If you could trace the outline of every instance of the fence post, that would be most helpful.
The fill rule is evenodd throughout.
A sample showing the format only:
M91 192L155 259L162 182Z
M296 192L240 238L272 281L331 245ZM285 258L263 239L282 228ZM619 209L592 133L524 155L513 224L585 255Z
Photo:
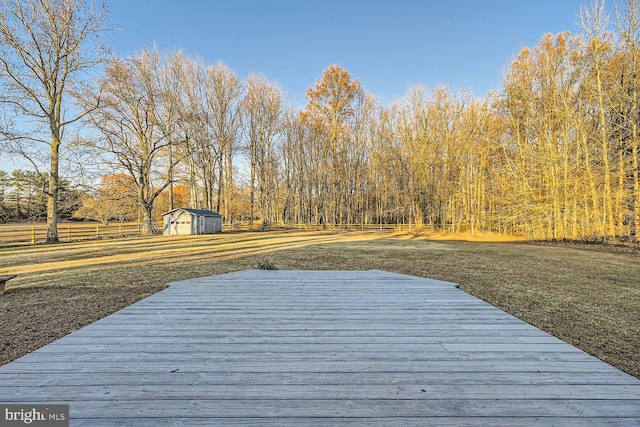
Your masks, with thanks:
M70 243L71 239L71 226L69 223L68 228L68 240Z
M36 241L35 226L32 226L31 233L32 231L32 244L34 244L35 246Z
M96 238L100 239L98 238L100 237L99 230L99 225L96 225Z

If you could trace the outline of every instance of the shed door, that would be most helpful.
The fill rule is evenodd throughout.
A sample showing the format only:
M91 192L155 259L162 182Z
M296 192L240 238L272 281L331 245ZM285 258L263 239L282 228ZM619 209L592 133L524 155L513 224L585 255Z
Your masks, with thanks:
M199 219L199 228L197 232L197 234L203 234L206 232L205 225L205 218L204 216L200 216Z
M176 218L178 226L176 235L177 234L183 235L187 235L192 234L191 216L185 213L181 212L177 218Z

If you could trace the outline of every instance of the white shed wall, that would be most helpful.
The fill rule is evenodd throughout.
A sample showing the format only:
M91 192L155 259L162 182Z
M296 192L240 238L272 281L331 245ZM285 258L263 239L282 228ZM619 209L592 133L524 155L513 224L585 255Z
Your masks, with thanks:
M164 217L163 235L186 235L195 234L194 229L196 225L194 219L196 217L185 211L176 211Z
M203 234L208 234L222 232L222 216L217 216L197 215L181 210L177 210L164 216L163 235L180 235Z

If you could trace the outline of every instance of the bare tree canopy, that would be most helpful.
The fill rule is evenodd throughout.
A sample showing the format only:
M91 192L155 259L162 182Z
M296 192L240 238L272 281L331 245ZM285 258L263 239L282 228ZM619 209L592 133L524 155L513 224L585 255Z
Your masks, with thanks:
M81 118L87 111L73 109L68 99L74 85L82 80L86 72L104 59L104 51L100 41L105 31L106 7L93 1L71 0L0 0L0 104L3 108L0 129L2 138L10 144L11 148L32 163L38 171L43 164L48 164L47 203L47 242L58 242L57 221L58 208L60 148L63 143L65 127Z
M242 103L242 114L243 118L242 127L244 131L246 145L243 147L249 161L249 196L250 212L249 223L252 228L255 214L255 203L256 183L259 196L258 201L260 213L264 226L277 218L277 204L275 197L278 186L278 160L276 152L277 137L282 128L284 105L280 88L275 84L268 81L265 76L252 74L247 78L246 87L246 93Z
M170 96L162 96L160 82L157 78L159 69L165 72L182 64L181 54L163 55L155 49L143 51L140 55L125 60L115 59L108 62L103 80L92 90L87 90L83 95L83 101L88 109L102 98L99 107L89 113L89 122L100 134L84 140L82 144L104 155L102 158L105 163L112 163L112 171L123 171L137 192L137 198L142 214L142 234L153 234L155 230L152 214L154 202L172 181L170 172L180 159L169 155L169 149L180 141L180 136L172 131L180 132L179 128L173 126L174 120L175 98ZM177 86L180 82L176 75L171 81Z

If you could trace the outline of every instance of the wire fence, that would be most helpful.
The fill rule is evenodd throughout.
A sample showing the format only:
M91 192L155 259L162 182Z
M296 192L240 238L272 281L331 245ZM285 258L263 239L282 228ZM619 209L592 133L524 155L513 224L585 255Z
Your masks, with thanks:
M115 223L111 224L91 223L60 223L58 226L58 236L60 241L72 241L133 236L140 234L140 228L138 223ZM30 223L26 224L0 224L0 244L37 244L46 241L47 227L45 223Z

